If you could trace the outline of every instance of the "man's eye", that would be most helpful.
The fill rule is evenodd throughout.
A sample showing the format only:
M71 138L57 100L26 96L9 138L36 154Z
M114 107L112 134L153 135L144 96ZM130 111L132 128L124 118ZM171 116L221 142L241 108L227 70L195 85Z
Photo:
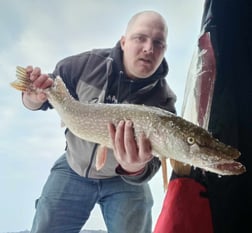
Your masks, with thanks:
M139 37L141 36L135 38L135 39L140 42L144 42L145 40L145 38L143 37Z
M155 47L160 49L164 49L166 45L165 44L164 42L159 40L156 40L153 42Z

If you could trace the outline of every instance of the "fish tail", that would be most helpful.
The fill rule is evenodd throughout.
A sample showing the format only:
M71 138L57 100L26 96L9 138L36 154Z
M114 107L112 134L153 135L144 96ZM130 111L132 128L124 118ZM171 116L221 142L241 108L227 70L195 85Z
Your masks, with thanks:
M20 91L27 91L30 87L32 82L31 81L28 77L27 74L26 69L20 66L17 66L16 69L16 75L17 79L9 84L11 85L11 86Z

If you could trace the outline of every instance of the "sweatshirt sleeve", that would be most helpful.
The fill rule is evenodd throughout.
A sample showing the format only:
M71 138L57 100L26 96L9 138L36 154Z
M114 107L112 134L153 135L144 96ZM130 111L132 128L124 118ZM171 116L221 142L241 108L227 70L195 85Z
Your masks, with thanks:
M136 185L140 185L143 183L147 182L156 174L159 169L161 164L160 160L156 157L154 157L147 165L144 171L144 172L139 175L133 176L125 175L119 171L117 169L116 172L117 174L121 175L122 179L126 181L128 183Z

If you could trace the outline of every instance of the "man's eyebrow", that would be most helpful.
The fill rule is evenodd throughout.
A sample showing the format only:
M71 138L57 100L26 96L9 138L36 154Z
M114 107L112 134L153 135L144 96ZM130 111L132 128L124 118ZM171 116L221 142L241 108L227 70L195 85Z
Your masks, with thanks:
M133 33L130 37L130 38L134 38L139 36L142 37L150 38L150 36L147 35L147 34L139 32L140 33ZM165 38L162 37L162 36L158 36L150 39L152 39L154 41L160 42L166 44L166 42Z
M131 35L134 36L146 36L147 38L147 35L143 33L135 33Z

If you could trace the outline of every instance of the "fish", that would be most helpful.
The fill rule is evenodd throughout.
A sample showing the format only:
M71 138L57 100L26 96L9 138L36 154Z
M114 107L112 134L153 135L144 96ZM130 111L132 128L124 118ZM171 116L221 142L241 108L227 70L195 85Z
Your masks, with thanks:
M227 175L239 175L246 172L246 167L237 160L241 154L238 149L224 143L212 136L210 132L181 117L163 109L156 107L136 104L124 103L118 104L96 103L84 103L77 100L72 97L69 92L60 76L55 77L53 85L43 90L39 90L33 87L32 82L27 75L25 68L17 66L16 71L17 79L9 84L17 90L33 92L40 91L46 94L49 102L57 112L65 125L71 132L81 139L102 145L104 147L109 148L113 148L107 127L110 122L116 126L122 120L132 120L134 131L137 140L143 132L151 143L152 153L161 159L168 158L208 171L215 173L222 176Z

